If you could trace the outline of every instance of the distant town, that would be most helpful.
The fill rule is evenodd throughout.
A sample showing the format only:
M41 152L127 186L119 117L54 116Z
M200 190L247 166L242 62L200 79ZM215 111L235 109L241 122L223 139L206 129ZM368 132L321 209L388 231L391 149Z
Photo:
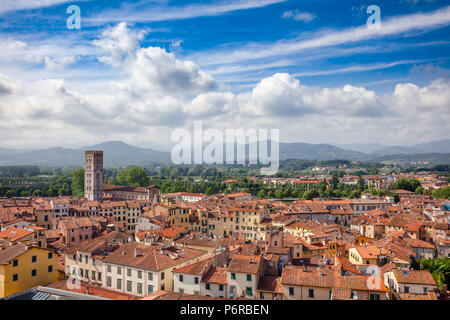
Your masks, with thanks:
M184 300L232 299L241 300L447 300L450 268L450 190L447 166L411 171L380 165L367 165L350 161L284 161L277 176L259 176L246 166L165 166L154 168L129 167L124 169L108 169L103 167L104 155L102 150L86 150L84 158L84 168L65 171L28 166L0 167L0 298L7 300L33 299L38 300Z

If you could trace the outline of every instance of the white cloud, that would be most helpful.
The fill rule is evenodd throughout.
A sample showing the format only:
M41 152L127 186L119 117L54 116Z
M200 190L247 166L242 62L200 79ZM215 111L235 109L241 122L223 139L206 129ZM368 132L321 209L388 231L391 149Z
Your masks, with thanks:
M285 2L287 0L233 0L231 1L225 1L212 4L191 4L183 6L155 6L147 7L145 1L131 4L126 3L119 9L107 10L93 17L87 17L82 21L92 24L102 24L106 22L117 22L121 21L136 22L145 22L160 21L188 19L198 17L223 15L230 12L265 7L273 4Z
M308 39L300 38L288 40L283 40L271 43L253 43L240 48L224 49L219 49L205 56L201 56L198 60L205 64L217 64L219 60L221 64L232 63L248 60L280 56L285 56L310 49L339 45L349 43L354 43L365 40L381 38L388 36L402 34L407 32L420 30L420 32L425 32L433 29L442 27L450 24L450 5L441 9L426 13L418 13L384 19L380 29L368 29L365 24L360 26L341 30L335 30L319 31L310 35Z
M148 32L144 30L138 31L132 31L125 22L122 22L113 27L108 28L102 32L102 37L94 41L93 44L101 49L106 55L99 58L99 60L113 66L120 66L129 59L133 59L135 55L139 43Z
M450 79L439 79L423 87L410 83L398 83L393 92L381 96L366 88L348 85L336 88L308 86L289 73L277 73L260 80L251 88L241 93L233 93L221 88L214 78L203 71L194 62L177 58L174 54L157 47L140 48L139 43L140 35L131 31L124 23L103 32L102 37L95 42L102 51L104 63L116 65L121 72L121 77L112 81L102 80L84 85L96 89L82 90L73 83L51 78L38 81L25 80L0 74L0 128L3 146L29 147L41 145L87 144L93 141L112 140L143 141L146 137L161 144L170 142L170 130L176 127L189 127L194 120L204 120L210 128L280 128L282 139L291 141L326 142L331 140L381 142L397 144L436 139L450 136L449 122L450 118ZM27 51L27 43L13 40L9 45L17 50Z
M306 12L300 12L297 10L292 11L291 9L291 11L287 11L282 14L282 17L286 19L293 19L297 21L310 22L316 18L316 15L312 13Z
M33 9L44 7L48 7L56 5L59 5L64 3L73 2L72 0L2 0L0 8L0 15L7 12L20 10ZM90 1L88 0L79 0L82 1Z

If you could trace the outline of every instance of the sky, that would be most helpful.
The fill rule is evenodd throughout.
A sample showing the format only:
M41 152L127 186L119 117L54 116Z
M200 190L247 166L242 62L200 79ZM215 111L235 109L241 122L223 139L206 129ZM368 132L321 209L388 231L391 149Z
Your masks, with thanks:
M166 150L172 145L171 134L177 127L192 130L195 121L202 121L205 129L280 129L280 141L343 144L354 143L379 143L387 145L407 145L450 138L450 2L443 0L296 0L238 0L200 1L144 0L122 1L100 0L2 0L0 7L0 147L33 149L59 146L72 147L87 146L106 141L119 140L137 146ZM380 28L366 24L373 12L366 12L371 4L380 7ZM72 4L80 8L80 29L71 27L73 11L67 11Z

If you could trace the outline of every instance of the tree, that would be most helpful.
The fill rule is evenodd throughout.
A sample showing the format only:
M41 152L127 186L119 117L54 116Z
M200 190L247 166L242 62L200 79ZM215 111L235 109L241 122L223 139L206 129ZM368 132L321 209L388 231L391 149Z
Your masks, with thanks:
M279 199L283 198L284 195L282 190L276 190L275 193L275 197Z
M365 187L365 183L363 178L361 176L358 180L357 185L357 189L360 191L364 191Z
M14 197L16 192L14 191L16 190L8 190L5 195L6 197L11 198L9 197Z
M393 183L392 188L394 190L401 189L413 192L415 192L416 189L421 186L420 182L418 180L414 179L408 179L402 178Z
M35 197L40 196L42 195L42 191L40 189L36 189L32 192L32 196Z
M206 192L205 190L206 195L210 196L210 195L214 194L214 191L212 187L210 186L209 186L206 188Z
M120 172L117 177L117 181L119 185L137 187L143 187L148 185L148 178L146 173L145 170L139 167L128 167Z
M432 191L432 194L434 198L446 199L450 199L450 188L448 185L447 187L443 187L436 190Z
M350 193L350 198L354 199L355 198L360 198L361 194L362 193L358 190L355 190Z
M420 269L423 270L428 270L432 275L441 290L445 284L449 285L450 279L450 258L439 258L437 259L422 259L419 261Z
M415 191L416 194L423 194L425 189L421 186L420 186L416 188Z
M72 195L76 197L83 197L84 195L84 170L83 168L73 171L72 176ZM33 194L34 196L34 191Z
M330 186L332 190L335 190L336 189L339 182L339 180L336 174L333 174L330 182Z
M257 193L257 197L262 199L265 198L266 194L264 189L262 189Z
M311 199L315 198L319 197L320 194L319 193L316 189L312 189L307 191L303 194L303 200L313 200Z
M54 197L58 195L58 190L53 186L52 186L47 190L46 195L48 197Z

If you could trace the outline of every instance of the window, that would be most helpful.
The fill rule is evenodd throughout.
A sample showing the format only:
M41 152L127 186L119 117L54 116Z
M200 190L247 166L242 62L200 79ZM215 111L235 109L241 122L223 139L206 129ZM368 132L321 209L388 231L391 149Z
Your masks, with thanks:
M117 267L117 274L119 274L119 276L122 272L121 273L122 269L121 267Z
M117 289L121 290L122 288L122 279L117 279Z
M294 288L293 287L289 287L289 295L292 296L294 295Z
M161 290L165 290L165 285L163 285L165 284L161 285Z
M111 265L107 265L107 272L111 272Z
M35 269L34 268L31 272L31 276L33 277L37 275L37 270Z
M154 293L153 292L153 286L152 285L148 285L148 294Z
M315 297L314 296L314 289L309 289L308 292L308 296L311 298Z
M264 293L262 292L260 292L260 299L264 299Z
M194 283L197 284L199 283L199 278L197 277L194 278Z
M132 270L131 269L127 269L127 276L130 276L131 278L132 274Z
M231 279L235 280L236 278L236 274L235 273L231 273Z
M137 286L137 292L138 294L142 294L142 283L138 283Z
M162 272L161 275L161 280L164 280L164 272ZM163 290L162 288L161 290Z
M95 280L96 272L95 271L91 271L91 277L94 281Z
M379 294L375 294L371 293L370 296L370 300L380 300L380 296Z
M35 263L37 260L37 256L32 256L32 263Z
M112 281L112 280L110 276L107 276L107 286L110 287L111 287L112 283L111 285Z
M250 287L246 287L246 295L248 296L252 296L252 288Z
M152 273L148 273L148 280L152 281L153 279L153 274Z
M86 256L85 254L85 263L88 264L88 259L89 259L87 254Z
M138 271L137 273L137 277L140 279L142 279L142 271Z
M49 266L48 267L48 273L51 273L53 270L53 266L51 265Z
M16 259L17 260L13 260L13 267L17 267L18 265L18 260Z
M52 251L51 253L50 251L48 254L48 259L52 259L53 255Z
M252 275L251 274L247 274L247 281L251 281L252 279Z
M219 286L219 291L223 291L224 289L223 285L221 283Z
M127 281L127 291L131 292L132 290L132 281Z
M179 288L179 292L182 293L184 293L184 288Z
M409 293L409 288L410 287L406 286L404 288L405 293Z
M350 295L350 297L352 300L355 296L355 292L352 291Z
M425 287L423 289L424 294L428 294L428 289L429 288Z
M101 277L102 273L100 272L98 272L98 281L101 281Z
M208 283L207 282L205 286L206 290L210 290L210 284Z
M13 281L18 281L18 274L13 274Z
M179 281L182 282L183 282L183 275L179 275Z

